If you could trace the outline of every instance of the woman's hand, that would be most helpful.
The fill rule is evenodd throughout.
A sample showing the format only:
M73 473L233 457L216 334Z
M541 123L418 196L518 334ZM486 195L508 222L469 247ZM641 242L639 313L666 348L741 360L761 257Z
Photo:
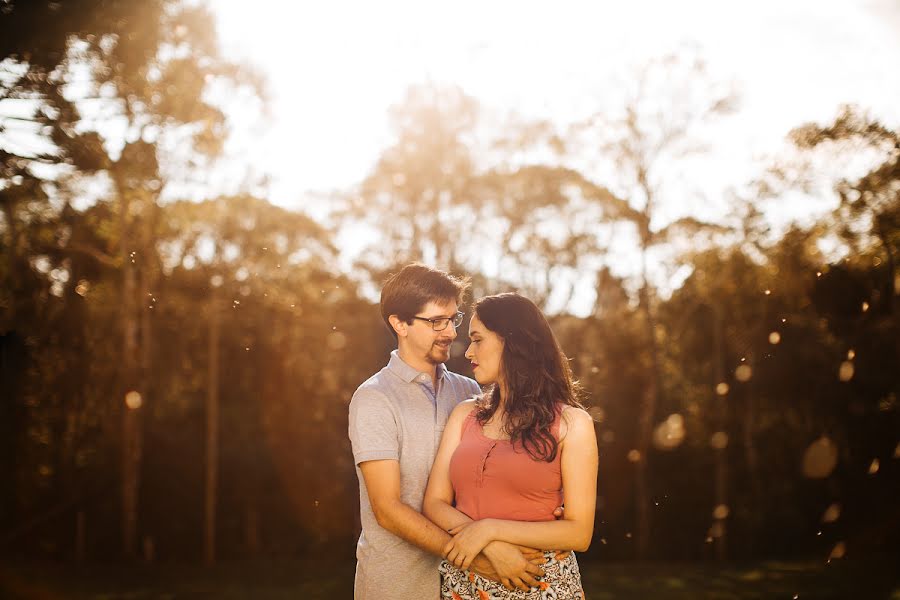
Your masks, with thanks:
M443 554L446 559L460 569L468 569L474 559L493 539L492 524L490 518L461 525L448 531L454 537L445 545Z

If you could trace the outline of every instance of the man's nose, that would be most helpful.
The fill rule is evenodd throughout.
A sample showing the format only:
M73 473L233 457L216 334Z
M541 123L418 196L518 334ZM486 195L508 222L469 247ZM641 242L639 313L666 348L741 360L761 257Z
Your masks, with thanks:
M457 335L457 330L455 325L451 321L448 326L444 331L445 336L450 338L452 340L456 338L458 334Z

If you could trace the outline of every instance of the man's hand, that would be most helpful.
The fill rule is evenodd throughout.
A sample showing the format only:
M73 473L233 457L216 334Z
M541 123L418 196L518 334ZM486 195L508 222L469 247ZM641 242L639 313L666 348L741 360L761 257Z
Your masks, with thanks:
M469 569L484 578L500 582L500 577L493 565L482 551L473 561Z
M497 576L495 579L499 581L508 589L512 590L516 588L526 591L531 587L539 586L539 581L535 578L541 576L545 573L539 565L544 561L543 554L538 551L520 547L500 541L493 541L486 546L483 553L487 557ZM526 559L526 551L532 557ZM537 558L534 558L534 553L537 553Z

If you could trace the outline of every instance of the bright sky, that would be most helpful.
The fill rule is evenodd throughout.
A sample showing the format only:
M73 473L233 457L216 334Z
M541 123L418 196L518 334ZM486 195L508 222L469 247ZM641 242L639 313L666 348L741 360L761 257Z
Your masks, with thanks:
M456 1L304 2L212 0L226 54L253 62L268 76L273 104L270 126L242 112L234 117L238 132L232 149L272 176L274 201L295 206L306 190L345 189L362 179L390 140L386 110L401 99L408 85L428 81L456 83L490 109L551 118L563 124L615 101L615 83L628 77L632 67L687 43L697 46L717 78L735 83L741 97L741 112L721 129L713 161L730 163L724 171L731 180L735 169L750 173L752 158L776 152L787 130L810 119L827 120L835 115L839 103L856 102L892 123L900 123L900 4L892 0L759 0L752 2L633 0L626 2Z
M734 85L739 97L740 111L709 130L710 153L677 167L679 176L701 188L705 198L682 198L666 203L663 221L688 214L715 221L728 210L723 191L749 182L783 148L785 133L803 122L832 120L843 103L856 103L895 127L900 123L900 4L895 0L759 0L743 3L705 0L554 1L459 1L303 2L212 0L225 54L257 65L269 79L272 104L269 126L252 110L234 111L232 153L269 176L273 202L317 213L322 203L307 191L347 190L364 178L391 140L386 109L402 99L408 85L426 82L457 84L494 114L516 113L566 125L586 115L621 104L621 88L646 61L689 46L705 59L713 79ZM830 201L799 197L768 208L773 221L806 220L828 208ZM634 253L622 246L624 254L610 258L626 272Z

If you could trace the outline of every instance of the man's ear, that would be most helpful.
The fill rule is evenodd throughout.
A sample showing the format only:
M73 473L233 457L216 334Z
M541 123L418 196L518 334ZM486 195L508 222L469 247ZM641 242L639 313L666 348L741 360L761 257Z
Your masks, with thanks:
M389 315L389 321L392 327L399 337L406 337L408 334L407 328L410 326L406 322L401 320L397 315Z

